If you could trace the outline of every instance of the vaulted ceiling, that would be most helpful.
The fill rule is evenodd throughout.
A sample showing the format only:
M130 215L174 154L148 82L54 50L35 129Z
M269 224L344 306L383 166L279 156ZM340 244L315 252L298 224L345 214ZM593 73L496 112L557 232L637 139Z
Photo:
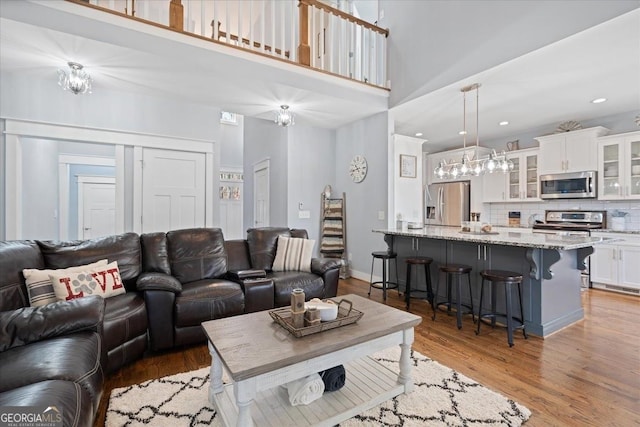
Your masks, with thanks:
M22 72L31 78L56 83L56 70L70 60L84 63L94 78L94 91L105 90L130 91L156 96L165 96L210 105L248 116L271 119L277 106L283 103L290 104L297 115L297 122L320 127L335 128L388 109L388 91L256 55L79 6L68 2L1 2L0 6L0 73ZM430 152L462 145L458 132L462 127L462 85L480 82L480 140L507 139L514 134L544 125L571 120L582 121L637 110L640 114L640 8L631 12L555 43L392 108L396 133L413 136L419 131L431 143ZM469 139L475 140L475 101L473 97L467 104ZM597 105L589 102L596 97L606 97L609 101ZM510 126L497 126L503 120L510 121Z

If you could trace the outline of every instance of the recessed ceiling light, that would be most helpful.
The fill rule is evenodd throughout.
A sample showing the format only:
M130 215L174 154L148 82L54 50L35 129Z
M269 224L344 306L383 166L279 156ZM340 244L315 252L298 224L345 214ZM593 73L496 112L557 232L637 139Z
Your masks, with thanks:
M422 132L418 132L414 134L416 135L414 136L418 137L423 136L423 133Z
M507 121L503 121L499 122L499 125L501 126L505 126L509 124L509 122Z
M608 98L596 98L591 101L591 103L597 104L602 103L608 100L606 99Z
M466 135L467 133L466 131L462 130L463 131L459 131L459 135Z

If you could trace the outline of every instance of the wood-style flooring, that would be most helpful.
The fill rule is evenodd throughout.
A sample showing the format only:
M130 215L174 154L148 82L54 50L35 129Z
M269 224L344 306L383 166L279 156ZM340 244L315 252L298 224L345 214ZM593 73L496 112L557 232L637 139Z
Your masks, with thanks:
M623 426L640 425L640 298L591 289L582 292L585 319L544 339L532 336L526 341L519 330L514 335L515 347L508 347L505 329L483 326L480 336L475 335L475 329L470 316L465 316L461 331L456 328L455 317L439 312L436 321L431 320L432 311L425 301L412 299L411 312L423 316L423 322L416 328L413 348L433 359L528 407L533 413L526 426ZM112 389L159 377L196 369L211 364L206 344L149 355L108 377L95 426L103 426L108 398ZM354 279L340 281L339 294L367 295L368 283ZM395 290L388 292L387 304L404 310L405 304ZM371 298L382 303L382 291L373 289Z

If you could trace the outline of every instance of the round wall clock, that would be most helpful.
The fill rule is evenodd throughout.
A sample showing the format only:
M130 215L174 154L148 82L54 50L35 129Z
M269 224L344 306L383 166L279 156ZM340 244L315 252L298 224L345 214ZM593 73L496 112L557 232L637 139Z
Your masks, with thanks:
M365 178L367 173L367 162L364 156L360 155L355 155L350 163L349 174L354 182L358 183L362 182Z

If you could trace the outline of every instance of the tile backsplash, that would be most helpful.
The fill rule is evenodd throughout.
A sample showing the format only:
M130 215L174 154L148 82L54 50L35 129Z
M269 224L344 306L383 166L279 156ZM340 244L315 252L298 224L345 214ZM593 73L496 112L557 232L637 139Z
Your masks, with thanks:
M488 221L495 225L508 225L508 211L517 211L521 212L521 226L528 226L528 220L531 215L537 214L542 221L544 217L545 210L607 210L607 228L611 228L611 213L615 210L617 210L629 213L625 218L625 229L631 231L640 231L640 201L609 201L587 200L559 200L557 201L531 202L521 203L492 203L484 205L484 211L487 212L487 206L489 215Z

